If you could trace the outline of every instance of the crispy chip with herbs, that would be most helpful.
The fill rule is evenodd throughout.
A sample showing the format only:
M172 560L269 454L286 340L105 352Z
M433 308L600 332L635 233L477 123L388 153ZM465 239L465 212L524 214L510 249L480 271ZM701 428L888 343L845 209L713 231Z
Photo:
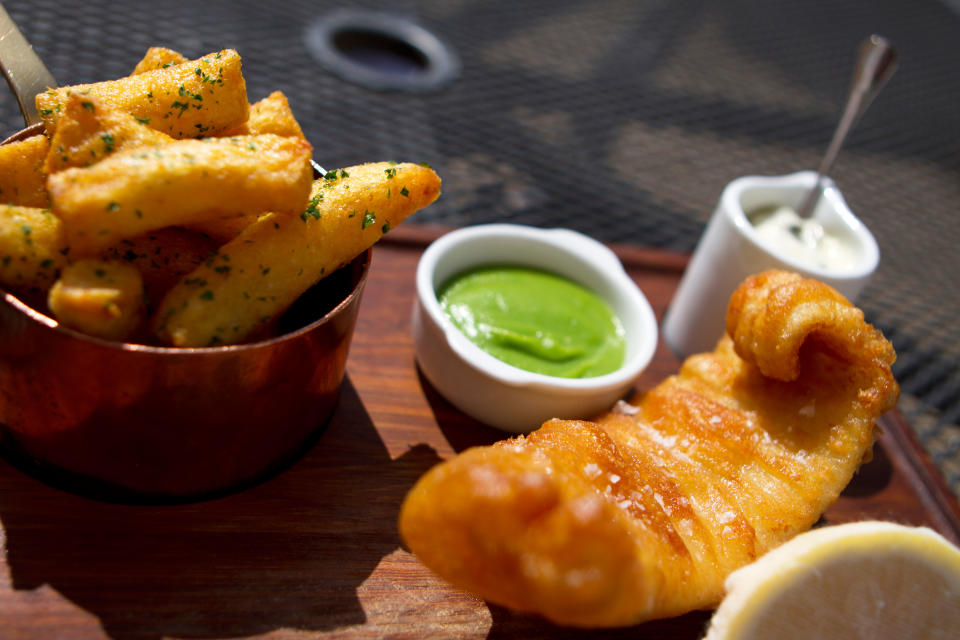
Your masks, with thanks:
M176 138L188 138L216 134L245 122L249 113L245 82L241 70L241 59L235 50L225 50L199 59L151 70L114 80L55 88L37 95L36 104L50 136L55 133L68 97L74 94L97 97L117 108L128 112L145 124Z
M157 146L171 142L175 139L143 124L135 117L108 104L93 96L83 96L73 94L67 98L56 132L52 137L44 168L48 174L72 167L82 167L94 164L114 152L140 146Z
M311 145L303 139L265 135L195 140L177 140L157 148L138 148L117 152L91 167L69 169L50 175L48 185L54 212L63 220L67 243L76 256L91 256L123 239L168 226L215 219L225 214L241 216L266 211L294 214L303 210L312 186Z
M221 135L237 135L271 133L284 136L304 137L303 131L295 118L285 95L280 91L275 91L265 98L251 105L249 118L246 122L239 126L226 132Z
M43 208L2 205L0 209L0 284L13 289L46 288L53 283L64 264L66 251L63 241L61 221L48 210Z
M67 266L49 292L48 305L59 322L89 335L112 340L125 340L134 333L144 316L143 284L140 273L137 269L127 264L93 259L85 259Z
M48 207L49 201L45 186L46 176L42 167L50 146L47 138L42 134L0 146L0 203L32 207Z
M164 68L189 61L186 57L178 52L164 47L150 47L147 51L142 59L136 65L131 75L135 75L156 69Z
M432 203L440 194L440 179L432 169L414 164L373 163L331 172L315 182L308 207L300 217L263 216L184 279L168 293L155 314L153 330L165 343L186 347L236 343L274 319L307 289L319 280L363 252L412 213Z

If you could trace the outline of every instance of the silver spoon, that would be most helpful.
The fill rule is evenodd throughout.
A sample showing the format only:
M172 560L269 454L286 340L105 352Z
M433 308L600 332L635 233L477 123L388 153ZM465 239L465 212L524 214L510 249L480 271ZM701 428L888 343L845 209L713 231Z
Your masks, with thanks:
M34 100L36 95L46 90L57 86L55 79L32 48L2 5L0 3L0 67L11 89L18 101L21 111L28 126L39 123L41 119Z
M871 35L861 44L847 102L843 114L825 155L817 171L817 178L815 184L797 211L800 218L809 218L821 196L823 179L831 169L842 145L851 129L895 71L898 64L897 52L886 39L878 35Z

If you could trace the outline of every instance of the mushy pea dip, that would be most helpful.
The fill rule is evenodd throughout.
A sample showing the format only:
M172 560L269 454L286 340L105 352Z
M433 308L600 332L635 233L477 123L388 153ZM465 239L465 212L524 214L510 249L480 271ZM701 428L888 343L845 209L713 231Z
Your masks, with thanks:
M477 346L507 364L536 373L565 378L582 378L599 376L615 371L623 364L625 355L625 333L621 320L601 297L573 281L546 271L520 266L496 265L476 268L458 274L440 288L437 296L441 306L457 327Z

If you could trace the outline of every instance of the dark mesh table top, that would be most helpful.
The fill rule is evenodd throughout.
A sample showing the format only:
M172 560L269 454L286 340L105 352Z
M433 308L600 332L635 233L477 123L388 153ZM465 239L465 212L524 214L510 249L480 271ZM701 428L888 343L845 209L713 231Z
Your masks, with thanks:
M287 94L321 164L331 168L380 159L428 161L444 179L444 197L418 216L418 222L460 225L498 221L574 228L603 241L691 251L725 184L741 174L773 175L814 168L827 145L845 98L857 44L870 33L882 33L899 47L901 68L852 134L832 175L853 209L873 231L883 253L880 268L858 303L894 343L900 356L894 370L904 390L900 406L955 491L960 492L960 266L957 204L960 200L960 73L960 4L950 0L809 0L805 2L728 0L567 0L504 2L489 0L363 0L348 7L388 12L422 26L445 42L459 59L459 75L442 87L424 91L377 90L348 81L321 64L306 46L311 27L344 5L317 1L104 2L99 0L16 0L3 4L61 84L75 84L127 75L149 45L166 45L191 57L228 47L241 51L251 101L279 88ZM14 98L0 90L0 122L9 134L23 126Z

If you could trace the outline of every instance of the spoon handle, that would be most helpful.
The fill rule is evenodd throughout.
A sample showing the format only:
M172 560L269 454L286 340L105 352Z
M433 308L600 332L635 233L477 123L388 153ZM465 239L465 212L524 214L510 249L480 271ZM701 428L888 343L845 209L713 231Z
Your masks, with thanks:
M818 168L816 182L798 211L799 216L805 218L811 214L822 192L822 181L831 169L846 138L851 129L895 71L898 63L896 51L886 39L877 35L871 35L860 45L857 62L852 79L849 95L843 114L827 150Z
M27 126L39 123L41 119L34 100L37 94L56 86L56 81L19 30L1 3L0 6L0 67L12 92L16 97Z

